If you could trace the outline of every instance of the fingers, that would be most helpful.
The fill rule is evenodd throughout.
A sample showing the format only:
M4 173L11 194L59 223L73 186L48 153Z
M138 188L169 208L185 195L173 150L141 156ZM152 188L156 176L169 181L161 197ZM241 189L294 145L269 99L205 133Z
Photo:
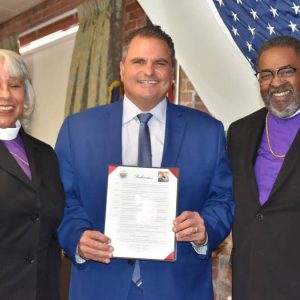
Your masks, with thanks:
M78 246L78 253L83 259L88 260L93 260L104 263L109 263L112 256L113 251L113 247L110 245L111 241L107 236L98 231L86 230L82 235L79 241Z
M204 243L205 243L207 237L205 225L204 221L201 217L198 212L189 211L185 211L182 213L174 220L173 225L174 225L173 230L176 234L176 237L177 241L182 241L193 242L200 245Z

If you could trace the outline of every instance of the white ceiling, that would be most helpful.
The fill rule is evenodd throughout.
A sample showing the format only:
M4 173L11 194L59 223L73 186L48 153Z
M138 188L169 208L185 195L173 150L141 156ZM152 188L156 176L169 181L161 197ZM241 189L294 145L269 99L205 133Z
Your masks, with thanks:
M40 3L46 1L44 0L0 0L0 24L3 23L29 9L39 4Z

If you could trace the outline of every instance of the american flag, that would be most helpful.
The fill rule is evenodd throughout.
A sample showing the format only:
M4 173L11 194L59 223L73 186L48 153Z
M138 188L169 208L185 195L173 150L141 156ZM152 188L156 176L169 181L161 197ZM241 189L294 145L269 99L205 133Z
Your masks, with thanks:
M300 39L300 0L295 1L287 0L214 0L215 5L222 19L234 40L237 45L254 69L256 61L257 51L265 40L277 35L290 35Z

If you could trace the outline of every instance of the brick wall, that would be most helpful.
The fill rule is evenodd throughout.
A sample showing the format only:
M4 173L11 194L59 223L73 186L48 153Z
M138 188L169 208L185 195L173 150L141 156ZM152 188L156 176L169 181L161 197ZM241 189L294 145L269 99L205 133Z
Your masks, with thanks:
M122 20L121 33L121 37L120 58L121 56L123 43L126 36L129 32L135 29L145 26L147 22L147 18L143 10L136 0L123 0L122 3Z
M124 0L123 3L123 13L122 17L123 27L123 37L131 31L138 28L145 26L147 22L147 18L146 15L141 7L136 0Z
M192 83L182 68L180 68L180 95L179 100L180 98L180 104L202 111L209 113L208 112L208 111L201 99L194 88Z

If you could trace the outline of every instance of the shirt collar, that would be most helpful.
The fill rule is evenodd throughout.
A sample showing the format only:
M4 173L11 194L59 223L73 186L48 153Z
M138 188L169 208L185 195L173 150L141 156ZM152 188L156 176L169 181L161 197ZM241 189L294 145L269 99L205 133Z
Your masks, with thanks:
M123 124L124 124L130 121L135 118L138 114L143 112L132 102L132 101L128 99L126 95L124 96L123 107ZM166 118L167 100L165 97L163 100L159 102L156 106L149 111L156 119L163 123L167 122L166 121Z
M21 124L19 120L17 120L15 124L15 127L11 128L0 128L0 140L12 140L16 138L18 134L21 127Z
M297 111L292 115L287 118L291 118L299 114L300 113L300 109Z

